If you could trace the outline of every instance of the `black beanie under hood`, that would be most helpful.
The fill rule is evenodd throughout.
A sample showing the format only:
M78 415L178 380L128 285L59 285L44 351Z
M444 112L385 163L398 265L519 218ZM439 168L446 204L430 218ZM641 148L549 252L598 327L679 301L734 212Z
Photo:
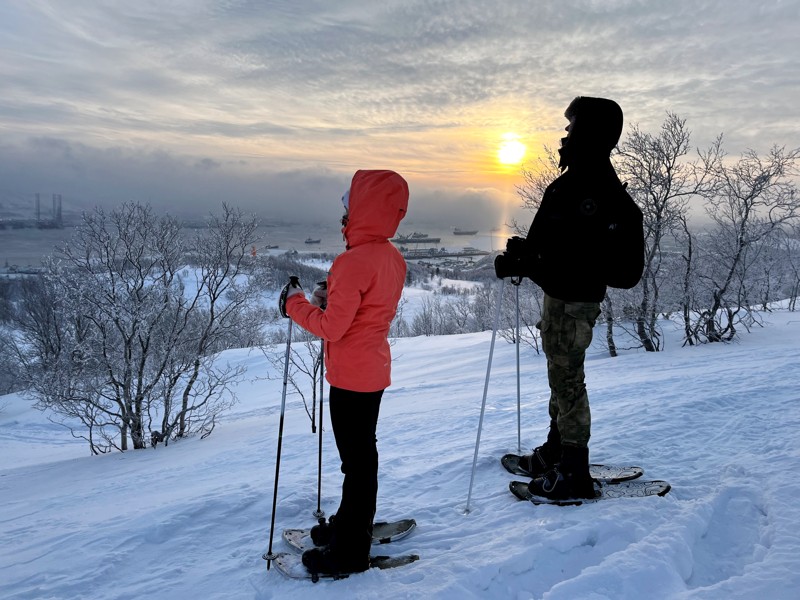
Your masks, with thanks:
M623 114L619 105L614 100L584 96L578 96L570 104L565 112L565 117L574 121L567 138L562 139L562 146L559 150L561 169L565 168L577 160L582 161L608 157L611 151L617 144L621 135L623 126Z

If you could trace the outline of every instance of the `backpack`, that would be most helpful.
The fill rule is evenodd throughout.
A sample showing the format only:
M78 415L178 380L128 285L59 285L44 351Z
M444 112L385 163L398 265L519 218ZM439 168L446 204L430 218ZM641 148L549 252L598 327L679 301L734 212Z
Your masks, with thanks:
M607 229L602 236L605 270L605 282L611 288L630 289L636 286L641 279L644 268L644 251L645 245L643 223L643 213L626 190L627 184L623 184L609 202L607 217Z

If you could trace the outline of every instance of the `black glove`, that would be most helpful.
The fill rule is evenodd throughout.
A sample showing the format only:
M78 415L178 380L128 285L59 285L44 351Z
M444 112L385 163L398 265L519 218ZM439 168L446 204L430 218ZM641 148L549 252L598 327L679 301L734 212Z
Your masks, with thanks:
M524 267L522 259L520 256L512 256L506 253L496 256L494 263L495 271L496 275L500 280L508 277L521 278L524 276Z
M510 256L519 257L523 256L525 253L525 247L526 239L518 236L515 236L507 240L506 251L505 253Z
M279 296L278 307L281 315L285 318L289 318L289 316L286 312L286 301L292 296L296 294L304 294L303 290L298 277L292 275L289 282L283 288Z
M494 264L495 268L496 276L501 279L508 277L517 278L522 278L525 274L525 266L523 262L525 255L525 239L518 236L515 236L507 240L506 251L502 254L496 257Z

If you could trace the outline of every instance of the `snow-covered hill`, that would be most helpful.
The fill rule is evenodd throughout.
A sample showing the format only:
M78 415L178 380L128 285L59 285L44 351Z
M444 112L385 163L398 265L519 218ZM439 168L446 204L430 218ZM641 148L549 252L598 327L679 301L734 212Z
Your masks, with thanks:
M419 528L406 540L379 549L385 553L419 553L421 560L407 567L314 584L285 579L260 558L268 547L281 386L279 379L266 380L267 363L260 351L230 351L225 358L248 365L249 381L238 387L240 402L207 440L192 439L157 449L90 457L85 446L15 395L0 398L0 595L5 599L139 599L433 598L588 599L614 598L793 599L800 593L800 352L800 314L775 311L766 327L744 335L737 344L683 348L673 339L662 354L629 353L612 360L597 346L586 363L593 414L592 461L640 464L649 478L667 479L674 487L667 497L611 501L577 507L537 507L517 500L506 490L510 477L497 462L502 453L517 450L515 348L498 340L470 511L465 510L491 333L399 340L394 344L394 384L384 397L378 431L381 460L378 519L415 517ZM284 551L280 528L312 525L317 498L316 467L317 441L298 396L288 397L274 547ZM522 440L527 447L542 442L546 433L548 392L544 358L523 347ZM322 506L328 515L337 507L341 477L330 428L326 429Z

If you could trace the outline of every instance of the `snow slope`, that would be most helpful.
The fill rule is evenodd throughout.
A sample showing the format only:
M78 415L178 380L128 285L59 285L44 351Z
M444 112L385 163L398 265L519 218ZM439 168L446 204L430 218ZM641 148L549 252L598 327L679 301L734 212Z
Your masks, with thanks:
M534 506L517 500L506 490L511 477L498 465L501 454L517 449L515 348L498 339L469 514L465 510L491 333L396 340L393 385L384 397L378 434L381 465L377 519L417 518L418 530L403 541L379 549L386 553L419 553L422 559L411 566L314 584L286 579L260 559L269 542L281 381L264 379L268 366L260 351L228 351L227 359L247 364L249 380L238 387L240 402L207 440L192 439L155 449L90 458L86 447L14 394L0 399L0 542L0 597L7 599L135 599L435 598L590 599L614 598L791 599L800 597L800 422L800 314L777 311L768 316L769 323L733 344L683 348L673 339L662 354L631 353L611 360L598 345L592 349L586 367L593 412L592 461L640 464L646 477L670 480L674 490L666 497L609 501L577 507ZM316 439L298 397L287 398L274 550L286 550L279 529L311 525L317 500ZM541 444L547 432L545 359L523 347L523 445ZM328 515L336 510L341 478L331 432L326 429L322 507Z

